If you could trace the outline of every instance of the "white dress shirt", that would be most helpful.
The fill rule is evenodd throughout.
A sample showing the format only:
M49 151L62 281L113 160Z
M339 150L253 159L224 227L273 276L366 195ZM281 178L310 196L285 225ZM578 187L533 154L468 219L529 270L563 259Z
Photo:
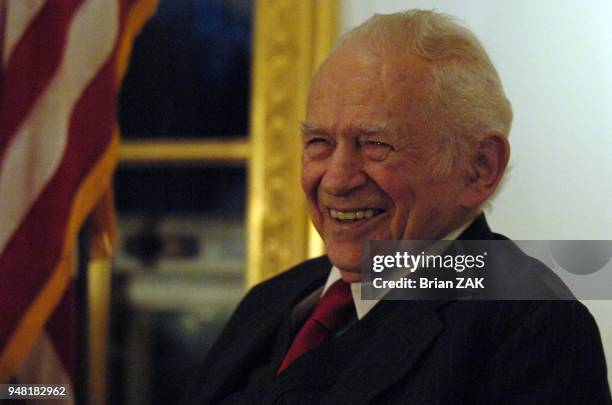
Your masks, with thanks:
M359 282L351 283L351 290L356 311L357 317L360 321L374 306L378 305L379 299L369 300L362 300L361 295L361 286ZM321 295L321 297L334 282L341 278L340 270L334 265L331 270ZM472 224L473 220L452 231L440 240L450 240L448 241L456 240L458 236Z

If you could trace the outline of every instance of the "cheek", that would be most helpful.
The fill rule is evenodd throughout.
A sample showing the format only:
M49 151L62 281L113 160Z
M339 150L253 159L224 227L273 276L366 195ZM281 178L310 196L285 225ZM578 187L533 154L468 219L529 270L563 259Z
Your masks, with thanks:
M414 185L410 180L412 176L403 174L408 172L402 169L393 168L390 170L385 167L385 170L381 170L376 173L372 173L372 177L380 189L387 197L393 206L391 208L397 212L405 211L414 203Z
M303 160L302 165L301 180L301 184L306 198L307 206L310 218L313 224L320 234L323 232L323 217L320 211L318 201L318 186L324 171L317 167L318 165Z
M432 195L436 197L436 200L440 202L440 205L449 205L453 206L456 205L459 196L463 188L462 183L458 180L453 180L440 185L433 190L432 191Z
M405 189L399 190L395 190L396 192L391 197L393 204L393 209L394 211L392 219L392 225L396 232L398 227L403 228L414 210L418 210L418 201L416 201L413 194L407 186Z
M317 188L323 173L316 165L303 159L302 161L301 182L302 187L304 192L306 196L309 200L316 200Z

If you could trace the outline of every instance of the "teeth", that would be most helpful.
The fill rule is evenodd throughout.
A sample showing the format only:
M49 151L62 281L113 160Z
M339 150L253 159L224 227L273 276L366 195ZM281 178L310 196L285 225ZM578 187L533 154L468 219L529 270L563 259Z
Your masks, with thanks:
M343 212L330 209L330 213L333 218L345 221L349 221L365 219L369 219L383 211L379 210L374 210L372 209L356 211L347 212Z

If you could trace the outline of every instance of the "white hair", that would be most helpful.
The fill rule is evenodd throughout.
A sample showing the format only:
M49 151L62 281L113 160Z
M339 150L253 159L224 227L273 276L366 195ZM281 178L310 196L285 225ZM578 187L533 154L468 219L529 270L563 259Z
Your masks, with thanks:
M341 46L352 39L365 39L382 49L405 49L431 63L432 81L430 105L421 107L429 109L436 119L436 131L440 137L439 150L434 155L433 167L440 173L447 173L461 163L473 157L474 146L480 136L488 131L500 132L507 137L511 128L512 116L511 105L504 92L500 78L489 57L480 42L473 33L450 16L432 11L418 10L411 10L403 12L385 15L376 15L344 35L339 44Z

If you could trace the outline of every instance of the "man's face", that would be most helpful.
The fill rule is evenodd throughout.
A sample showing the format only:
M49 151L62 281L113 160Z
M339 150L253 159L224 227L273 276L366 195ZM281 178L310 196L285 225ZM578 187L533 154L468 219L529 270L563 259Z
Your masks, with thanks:
M445 177L432 173L430 161L440 145L431 128L432 117L422 107L426 101L431 79L428 66L416 57L384 55L357 44L342 46L325 64L316 77L309 96L307 118L303 132L302 185L307 197L311 217L316 228L324 240L327 252L333 264L342 270L344 276L359 272L362 240L401 239L427 240L440 238L458 226L459 206L457 198L465 186L465 176L455 172Z

